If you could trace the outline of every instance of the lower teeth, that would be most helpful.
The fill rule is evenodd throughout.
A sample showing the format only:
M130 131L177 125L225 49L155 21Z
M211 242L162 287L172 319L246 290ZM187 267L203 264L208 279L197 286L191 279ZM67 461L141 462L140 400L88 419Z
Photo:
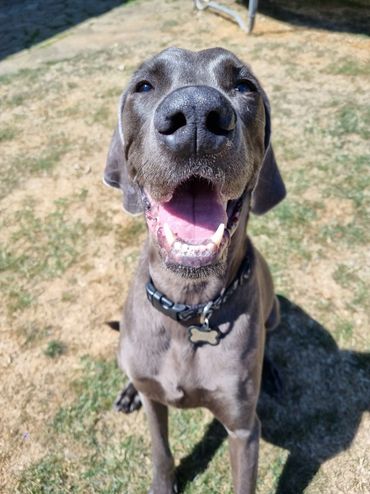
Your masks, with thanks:
M193 255L202 256L209 255L216 251L216 245L212 243L209 243L205 245L193 245L182 242L177 240L173 245L172 248L175 254L183 256L189 256Z

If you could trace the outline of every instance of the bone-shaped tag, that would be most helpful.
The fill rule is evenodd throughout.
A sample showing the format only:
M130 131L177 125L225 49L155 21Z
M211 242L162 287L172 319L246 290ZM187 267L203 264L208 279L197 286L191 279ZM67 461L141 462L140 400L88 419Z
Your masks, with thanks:
M207 329L206 330L207 326L189 326L188 328L190 335L189 339L193 343L205 343L209 344L213 346L217 345L219 342L220 335L218 330L212 329ZM206 329L201 329L204 327Z

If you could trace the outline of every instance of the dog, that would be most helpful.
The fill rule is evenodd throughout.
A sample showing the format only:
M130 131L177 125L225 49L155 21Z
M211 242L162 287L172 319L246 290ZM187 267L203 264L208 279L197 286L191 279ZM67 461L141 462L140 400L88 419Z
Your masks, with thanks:
M119 102L118 123L111 142L104 174L105 184L122 190L124 209L131 214L144 214L148 233L120 324L119 365L131 381L117 400L117 408L129 412L143 404L149 425L152 448L153 476L150 494L167 494L176 492L174 464L168 441L168 407L206 407L222 423L228 434L234 492L238 494L254 493L256 484L260 427L256 409L260 389L266 332L276 327L279 321L279 307L268 266L246 234L249 213L264 214L285 198L286 190L276 163L270 140L271 130L270 107L266 94L249 67L226 49L214 48L195 52L171 47L144 62L133 76Z

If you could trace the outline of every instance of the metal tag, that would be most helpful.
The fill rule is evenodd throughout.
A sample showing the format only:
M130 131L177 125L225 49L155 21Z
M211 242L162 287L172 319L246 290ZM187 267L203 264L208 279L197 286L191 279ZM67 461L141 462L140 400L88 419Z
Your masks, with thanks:
M218 328L213 328L213 329L209 327L209 318L211 317L213 310L213 301L210 301L204 308L200 317L200 325L193 325L188 327L189 335L189 339L192 343L197 344L201 344L206 343L215 346L219 343L220 336L222 334Z
M206 343L215 346L219 343L220 333L218 329L210 329L208 324L204 324L200 326L193 325L188 327L190 341L195 344L198 343Z

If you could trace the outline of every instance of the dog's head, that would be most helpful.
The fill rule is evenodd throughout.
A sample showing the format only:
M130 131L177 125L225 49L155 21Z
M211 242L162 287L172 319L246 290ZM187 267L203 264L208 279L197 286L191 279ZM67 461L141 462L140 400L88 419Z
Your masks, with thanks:
M244 202L251 199L251 211L262 215L285 197L285 188L278 170L270 143L270 110L266 95L248 66L227 50L217 48L194 52L171 48L144 62L134 75L120 100L117 127L110 146L104 177L106 184L122 189L124 207L129 213L136 214L144 211L151 240L168 266L184 268L189 271L214 265L225 259L231 238L237 227Z

